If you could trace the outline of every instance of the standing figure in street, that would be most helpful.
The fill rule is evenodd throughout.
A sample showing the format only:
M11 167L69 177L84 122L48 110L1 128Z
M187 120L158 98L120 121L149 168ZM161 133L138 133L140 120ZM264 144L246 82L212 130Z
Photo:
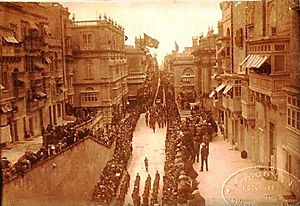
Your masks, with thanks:
M149 113L148 109L145 114L146 127L147 126L148 126Z
M206 165L206 171L208 171L208 162L209 148L207 143L203 142L202 142L200 146L201 156L201 170L199 171L203 171L204 161Z
M193 141L194 152L193 161L194 162L198 161L196 162L198 163L199 162L199 158L200 148L200 141L196 139Z
M148 161L147 157L145 157L144 162L146 170L147 173L148 171Z

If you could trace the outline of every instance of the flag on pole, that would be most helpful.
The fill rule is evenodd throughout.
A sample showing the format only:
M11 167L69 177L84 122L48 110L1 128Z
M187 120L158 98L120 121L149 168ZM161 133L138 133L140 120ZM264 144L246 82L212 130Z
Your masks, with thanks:
M158 48L159 42L159 41L155 39L144 33L144 42L145 46L156 48Z
M179 47L176 41L175 42L175 49L177 53L179 49Z

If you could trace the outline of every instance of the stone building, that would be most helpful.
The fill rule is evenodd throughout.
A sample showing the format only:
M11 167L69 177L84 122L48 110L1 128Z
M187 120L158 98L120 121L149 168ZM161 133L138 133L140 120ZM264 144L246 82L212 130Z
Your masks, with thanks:
M196 74L196 67L194 63L194 58L192 54L191 53L191 49L189 49L188 48L189 52L185 51L182 53L173 52L173 54L166 57L165 60L165 69L171 74L170 76L173 80L174 87L176 95L176 97L181 99L184 98L188 98L196 97L196 91L198 78ZM195 102L193 101L187 101L190 102Z
M207 108L211 109L212 105L212 102L209 96L211 93L212 88L211 87L212 85L211 78L215 78L212 72L213 68L216 64L216 42L217 34L212 33L214 32L212 28L209 28L206 37L200 36L199 38L197 37L193 37L193 54L195 58L195 64L197 67L196 75L198 76L197 88L196 89L197 94L201 96L202 98L203 106L204 104Z
M119 117L124 111L127 101L128 88L126 78L128 74L127 67L127 62L125 54L124 35L124 28L111 19L104 16L102 19L100 16L98 20L88 21L75 21L72 27L71 36L74 60L73 63L74 67L74 86L75 92L74 105L77 107L94 107L101 108L103 112L105 123L111 122L114 113Z
M146 52L142 49L137 47L137 44L134 48L134 46L127 46L127 44L125 48L126 52L126 55L128 72L127 81L129 94L128 92L128 100L133 101L135 101L138 95L138 91L142 86L146 79Z
M59 4L45 3L12 3L4 2L0 4L1 10L0 19L0 34L1 38L0 51L1 66L0 79L0 119L1 143L7 143L22 140L29 137L41 135L42 128L47 126L48 123L57 124L62 122L64 115L64 104L66 95L65 78L65 72L66 64L64 58L64 51L66 47L64 39L67 34L65 26L67 24L69 15L68 11Z
M247 151L250 159L257 164L275 166L286 170L299 178L299 155L300 148L296 136L299 136L299 107L298 102L299 86L299 3L291 1L261 1L257 2L223 2L219 4L222 11L222 19L219 23L219 33L223 34L217 40L217 70L223 80L215 90L219 97L222 96L222 104L219 108L220 121L224 123L225 135L231 144L236 145L238 149Z

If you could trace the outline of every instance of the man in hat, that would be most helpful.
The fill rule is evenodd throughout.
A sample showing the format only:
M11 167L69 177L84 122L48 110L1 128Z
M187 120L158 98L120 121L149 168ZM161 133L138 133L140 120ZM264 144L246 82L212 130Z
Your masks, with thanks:
M205 161L206 167L206 171L208 171L208 157L209 151L208 144L206 142L202 142L204 143L201 143L200 147L201 155L201 170L199 171L203 171L203 165Z

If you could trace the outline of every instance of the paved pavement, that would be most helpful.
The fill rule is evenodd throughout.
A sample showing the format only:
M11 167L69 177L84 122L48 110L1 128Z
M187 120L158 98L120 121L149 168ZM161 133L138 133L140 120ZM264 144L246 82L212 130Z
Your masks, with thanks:
M153 183L155 176L156 171L158 171L160 175L160 187L159 192L161 196L162 184L162 179L164 172L165 151L165 147L166 127L164 129L160 129L156 128L156 132L154 134L152 129L151 129L145 125L145 116L146 115L142 114L137 124L136 129L133 135L133 153L132 158L128 166L128 170L131 178L130 183L129 189L125 201L125 206L129 203L132 204L132 197L131 197L133 189L134 181L138 172L141 178L140 185L140 189L139 193L141 197L144 191L144 186L146 178L149 173L151 176L151 188L152 189ZM144 158L146 157L148 158L149 166L149 171L147 174L144 164ZM158 199L161 199L160 195ZM151 190L150 195L153 191Z
M200 172L200 163L194 163L194 168L198 173L197 181L201 182L198 186L200 194L204 197L207 206L214 205L227 205L225 201L223 200L221 190L223 185L227 178L237 171L244 168L249 167L254 165L250 160L246 159L242 159L239 151L232 150L232 146L222 139L224 138L220 136L215 138L213 142L210 142L209 148L210 148L208 160L208 171L205 170L205 166L203 172Z
M35 152L39 150L42 146L42 136L37 137L31 138L27 140L21 141L11 144L10 144L4 148L1 149L1 157L7 157L8 160L13 163L17 162L17 161L21 156L25 154L25 151L30 151Z

